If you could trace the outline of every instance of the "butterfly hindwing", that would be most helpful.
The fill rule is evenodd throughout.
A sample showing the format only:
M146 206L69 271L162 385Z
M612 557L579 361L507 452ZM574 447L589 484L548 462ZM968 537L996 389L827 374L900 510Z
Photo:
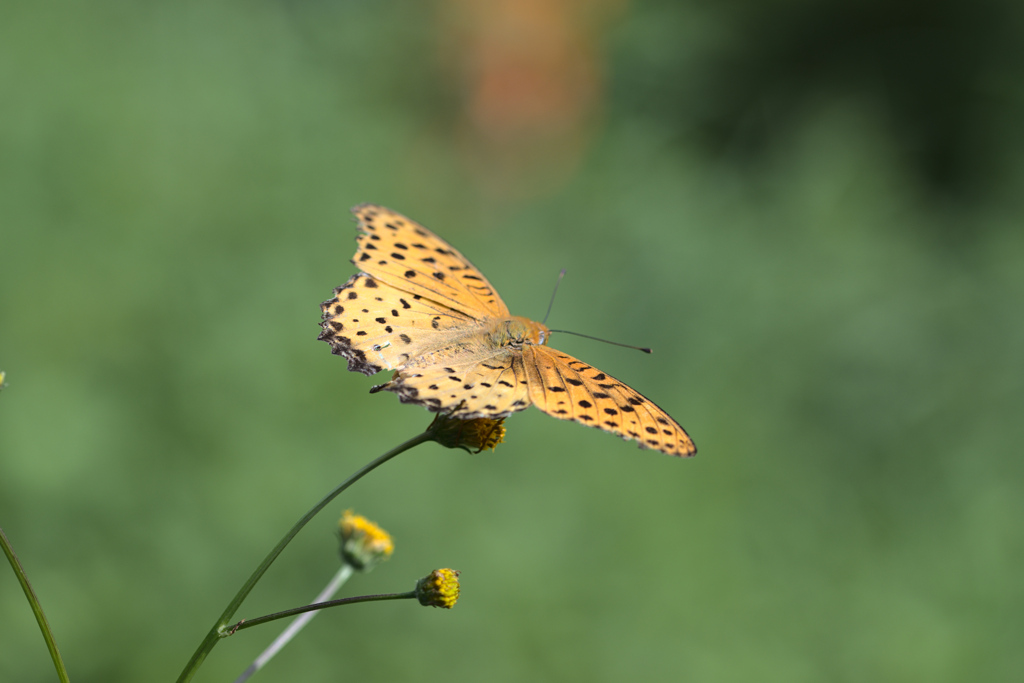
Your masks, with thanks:
M535 405L547 414L560 419L571 420L615 434L627 440L635 440L641 448L658 450L671 455L692 455L696 450L692 441L680 425L658 406L625 384L577 359L545 346L524 347L523 360L527 370L530 398Z
M353 208L360 232L357 238L358 249L352 263L382 282L409 293L422 296L476 319L508 317L509 313L507 307L484 276L457 250L423 226L386 208L370 204L364 204Z
M530 403L526 374L521 352L495 348L489 355L483 349L475 349L470 352L456 353L447 356L438 363L424 364L421 368L412 362L385 384L374 387L373 391L386 390L396 392L402 402L419 404L433 411L441 411L460 419L484 418L497 419L526 408Z

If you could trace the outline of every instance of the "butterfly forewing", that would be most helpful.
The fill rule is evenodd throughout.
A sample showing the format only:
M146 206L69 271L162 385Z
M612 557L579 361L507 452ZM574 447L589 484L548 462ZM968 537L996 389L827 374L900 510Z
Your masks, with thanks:
M334 297L322 304L323 330L319 338L331 344L333 352L349 359L349 369L371 375L384 369L393 370L403 366L412 358L419 358L443 346L454 336L477 323L473 318L420 296L396 289L365 273L354 275L344 286L336 288Z
M532 346L524 349L524 363L527 368L530 398L542 411L560 419L571 420L616 434L627 440L636 440L641 447L681 456L692 455L696 450L691 440L681 426L664 411L648 399L623 383L581 361L559 351L543 346Z
M465 257L446 242L421 225L386 208L369 203L353 208L361 234L357 237L358 249L352 263L377 279L398 289L425 297L476 319L508 317L509 311L488 281Z

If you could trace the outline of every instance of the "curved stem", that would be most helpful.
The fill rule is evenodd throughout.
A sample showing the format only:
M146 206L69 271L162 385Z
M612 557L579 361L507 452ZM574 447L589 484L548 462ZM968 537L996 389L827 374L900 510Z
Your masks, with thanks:
M433 439L433 434L429 429L380 456L356 472L329 493L303 516L288 532L261 563L241 588L211 628L179 676L178 683L185 683L190 680L219 639L226 635L225 628L241 604L255 585L288 544L311 519L336 497L354 483L379 466L401 453L419 444Z
M337 606L365 602L407 599L414 599L418 596L414 590L400 593L358 596L333 600L303 606L247 620L243 620L226 629L225 636L231 635L240 630L296 615L314 612L324 609Z
M49 625L41 605L15 552L2 528L0 528L0 544L20 583L35 616L55 666L59 680L64 683L68 683L69 678ZM2 373L0 373L0 384L2 384Z

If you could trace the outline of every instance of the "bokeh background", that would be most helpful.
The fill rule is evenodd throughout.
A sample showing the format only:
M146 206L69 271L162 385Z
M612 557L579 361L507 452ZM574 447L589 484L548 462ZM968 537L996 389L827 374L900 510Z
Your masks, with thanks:
M629 382L672 413L694 436L700 455L683 462L530 410L509 419L507 444L480 456L425 445L388 464L345 494L299 536L238 613L248 618L308 601L337 569L334 526L347 506L386 526L398 545L393 560L345 587L344 595L404 590L436 566L462 569L463 597L452 613L395 602L325 612L254 681L1011 681L1024 672L1024 419L1024 58L1024 5L1010 0L896 2L556 0L62 2L5 5L0 22L0 364L9 384L0 395L0 517L41 598L75 681L172 681L235 589L296 518L351 471L427 426L429 414L380 394L317 339L320 302L353 273L351 205L368 201L388 205L435 229L476 262L516 314L542 318L558 269L568 269L550 324L655 348L653 357L564 335L555 345ZM45 648L11 572L0 571L0 681L54 681ZM275 624L221 642L195 680L231 681L279 630Z

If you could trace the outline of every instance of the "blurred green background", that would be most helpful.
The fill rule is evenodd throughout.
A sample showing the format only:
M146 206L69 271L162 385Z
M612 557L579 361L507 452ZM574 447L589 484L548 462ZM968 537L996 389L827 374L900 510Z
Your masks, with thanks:
M35 583L74 681L172 681L228 599L290 524L336 482L428 424L428 412L376 394L317 338L320 302L354 272L352 204L383 203L433 228L476 262L516 314L542 318L558 269L568 269L550 325L655 348L653 357L562 335L553 344L630 383L676 416L698 443L699 457L682 462L531 410L509 418L507 444L474 457L428 444L389 463L342 497L298 537L237 615L248 618L308 601L337 569L334 523L347 506L379 522L395 536L395 558L345 587L343 595L405 590L436 566L462 569L463 598L451 613L397 601L325 612L254 681L1014 681L1024 670L1024 465L1018 451L1024 437L1024 58L1024 6L1017 2L601 1L272 2L127 2L98 0L5 5L0 20L0 364L9 384L0 395L0 520ZM0 681L54 681L43 643L11 572L0 570ZM240 633L214 650L196 681L231 681L279 630L273 625Z

